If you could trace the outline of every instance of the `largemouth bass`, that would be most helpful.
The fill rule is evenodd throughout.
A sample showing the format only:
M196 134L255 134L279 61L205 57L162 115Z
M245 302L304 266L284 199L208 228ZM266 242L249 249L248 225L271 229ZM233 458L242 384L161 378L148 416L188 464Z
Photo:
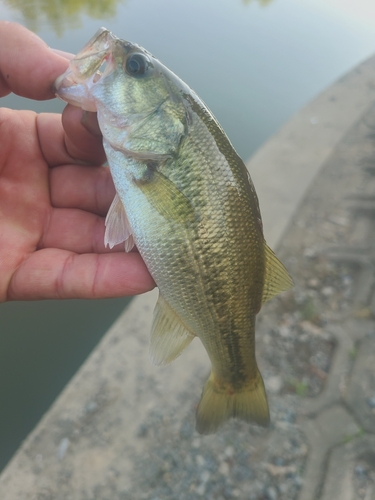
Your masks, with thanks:
M247 169L212 113L190 88L146 50L136 44L119 39L103 27L72 60L67 71L55 81L56 94L65 101L89 111L96 111L103 136L104 147L117 193L107 215L105 241L110 247L125 241L126 252L136 245L159 289L159 298L155 307L150 346L151 360L157 364L166 364L174 359L198 336L202 342L212 363L211 374L204 388L197 412L197 431L204 434L214 433L228 418L235 417L264 426L269 423L269 410L263 381L257 366L255 354L255 317L264 302L278 293L291 287L293 282L284 267L264 241L258 199Z

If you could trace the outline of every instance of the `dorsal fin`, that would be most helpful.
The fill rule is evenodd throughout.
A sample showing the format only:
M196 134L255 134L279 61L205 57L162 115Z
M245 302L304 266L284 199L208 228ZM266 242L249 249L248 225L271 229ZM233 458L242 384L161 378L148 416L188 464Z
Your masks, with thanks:
M294 285L293 281L286 269L266 243L264 243L265 247L265 275L262 298L262 304L279 293L293 287Z

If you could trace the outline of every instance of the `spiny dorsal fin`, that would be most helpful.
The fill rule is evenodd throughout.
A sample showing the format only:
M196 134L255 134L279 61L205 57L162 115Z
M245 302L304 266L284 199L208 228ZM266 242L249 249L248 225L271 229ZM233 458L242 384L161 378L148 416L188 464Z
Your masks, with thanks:
M120 243L125 242L125 251L128 252L134 247L134 241L131 228L124 208L118 194L116 194L108 211L105 222L106 227L104 241L105 246L109 245L110 249L111 248Z
M266 243L264 243L265 247L265 276L262 299L262 304L279 293L293 287L294 285L293 281L286 269Z
M155 365L164 365L169 363L179 356L195 337L182 323L178 316L161 295L159 295L158 301L155 307L154 313L154 317L151 334L150 349L150 358Z

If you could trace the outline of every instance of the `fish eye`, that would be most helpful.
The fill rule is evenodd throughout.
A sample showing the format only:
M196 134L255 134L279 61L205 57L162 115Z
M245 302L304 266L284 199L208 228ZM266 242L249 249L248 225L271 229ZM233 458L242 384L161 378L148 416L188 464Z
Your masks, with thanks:
M139 77L144 76L148 70L151 64L147 57L140 53L134 53L129 55L127 59L125 68L127 73L132 76Z

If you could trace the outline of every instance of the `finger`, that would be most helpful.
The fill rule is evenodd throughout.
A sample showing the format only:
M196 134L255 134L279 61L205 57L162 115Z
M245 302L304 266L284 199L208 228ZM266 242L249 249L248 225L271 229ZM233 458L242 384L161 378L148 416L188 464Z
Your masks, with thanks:
M65 71L68 65L68 60L64 57L53 52L47 45L47 44L36 35L20 25L5 21L0 21L0 97L4 96L12 92L21 96L38 100L52 99L55 96L52 90L52 85L56 78Z
M104 246L104 235L105 231L104 218L98 216L91 213L80 210L68 209L54 209L51 214L48 225L38 246L40 248L57 248L71 251L79 254L88 253L100 253L109 252L110 250ZM124 245L117 245L116 251L124 251Z
M115 195L115 190L110 172L108 167L98 166L94 167L71 165L64 165L50 170L50 193L52 206L58 208L75 208L91 212L101 216L105 216Z
M72 157L97 164L103 163L106 159L102 143L102 138L99 127L97 124L96 113L91 113L83 112L81 109L71 105L67 105L64 110L62 116L62 122L65 133L65 142L67 150Z
M42 113L37 116L37 126L40 146L47 163L51 166L81 162L95 164L102 164L105 160L105 156L101 137L92 135L80 122L82 115L82 110L68 105L63 114L63 123L62 123L60 114ZM65 127L70 136L74 136L73 141L68 139L63 127Z
M142 259L138 253L93 254L78 255L64 250L50 249L44 249L33 253L18 269L14 274L10 283L7 300L24 300L90 298L109 298L133 295L143 293L154 288L155 284Z
M102 134L99 125L96 112L83 111L81 122L82 125L94 136L102 138Z

